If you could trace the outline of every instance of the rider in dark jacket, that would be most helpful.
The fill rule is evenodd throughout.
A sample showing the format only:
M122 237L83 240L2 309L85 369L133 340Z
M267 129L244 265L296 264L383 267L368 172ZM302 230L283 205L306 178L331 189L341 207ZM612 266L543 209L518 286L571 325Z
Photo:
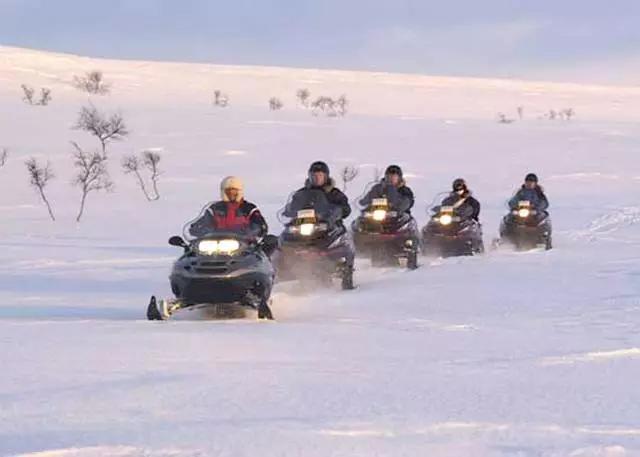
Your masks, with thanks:
M401 213L411 214L410 210L413 206L415 202L414 195L410 187L407 186L403 177L403 173L400 167L396 165L389 165L386 170L384 178L371 189L358 203L362 206L368 205L374 198L380 198L384 197L388 198L391 204L395 202L398 207L392 208Z
M441 202L441 206L451 206L464 218L469 218L479 222L480 204L478 200L473 197L465 182L462 178L458 178L453 181L452 186L453 191Z
M330 176L330 171L328 165L324 162L320 161L316 161L309 166L308 177L305 182L305 186L296 192L300 192L306 189L319 189L325 192L328 202L340 208L341 212L341 218L344 219L350 215L351 209L348 198L345 194L336 187L334 181Z
M525 178L524 183L509 201L509 208L513 210L517 208L519 201L528 200L536 210L545 214L549 206L549 203L542 187L538 183L538 177L533 173L528 173Z

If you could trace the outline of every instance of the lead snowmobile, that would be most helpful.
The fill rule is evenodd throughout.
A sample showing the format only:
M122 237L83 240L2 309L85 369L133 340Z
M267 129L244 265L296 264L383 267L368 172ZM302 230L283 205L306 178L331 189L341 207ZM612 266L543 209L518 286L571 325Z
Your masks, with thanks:
M342 223L340 208L330 204L324 192L318 189L301 189L290 196L286 205L278 214L278 218L285 227L280 237L280 247L274 254L274 263L276 267L278 281L298 280L305 284L319 283L325 286L330 286L335 278L340 279L342 290L354 289L353 270L355 251L352 238Z
M197 218L186 224L183 230L183 237L173 235L169 240L169 244L183 249L182 255L175 261L169 278L171 289L176 298L158 301L155 296L151 297L147 310L147 319L152 320L165 320L178 311L185 310L196 310L208 317L217 319L224 318L240 318L247 317L249 311L257 312L258 319L274 319L269 304L275 276L275 271L268 256L263 249L262 239L256 239L243 232L209 230L196 236L192 235L189 229L194 221L198 221L211 204L207 204Z
M370 258L373 266L397 265L405 262L407 268L413 270L418 268L418 254L420 242L420 232L416 221L411 215L402 209L403 202L395 187L390 185L388 189L382 185L376 188L380 183L376 181L369 184L359 200L361 214L351 225L357 255L365 255Z
M465 207L445 206L438 202L443 201L450 193L439 193L428 207L427 212L431 218L422 230L423 254L429 256L438 256L443 257L476 255L484 252L484 246L482 228L481 224L475 220L465 211Z
M551 220L547 211L539 211L529 200L520 200L515 208L511 208L508 214L503 217L500 227L500 238L494 240L494 247L497 247L505 241L511 244L519 251L524 250L528 250L541 247L547 250L552 249L552 233Z

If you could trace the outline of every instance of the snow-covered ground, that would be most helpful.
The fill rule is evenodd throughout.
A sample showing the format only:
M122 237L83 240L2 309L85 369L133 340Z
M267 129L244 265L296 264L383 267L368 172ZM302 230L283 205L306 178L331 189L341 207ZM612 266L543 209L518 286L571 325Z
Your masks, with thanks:
M0 47L0 146L10 150L0 175L0 456L264 456L640 457L640 155L640 88L566 85L357 73L104 61ZM377 167L398 162L419 199L414 212L422 226L426 221L425 206L457 176L465 176L481 204L487 245L496 234L506 200L528 171L538 172L551 201L556 248L548 252L491 252L482 257L423 262L418 272L374 268L359 262L356 291L325 291L299 297L285 283L277 288L273 310L278 322L145 321L144 310L150 294L169 295L167 276L176 251L165 242L209 200L217 197L220 178L231 173L245 178L247 197L264 209L274 234L281 230L275 214L290 192L301 184L310 161L325 159L336 173L344 164L360 165L361 174L346 191L355 200ZM102 111L121 110L132 133L128 140L110 146L113 193L92 193L81 223L74 222L81 193L72 186L71 139L93 148L96 140L70 128L88 97L67 85L74 74L99 67L113 83L113 95L90 98ZM160 201L147 202L131 177L119 171L123 154L161 147ZM295 104L295 91L307 86L314 96L348 94L352 111L342 119L317 118ZM47 188L58 221L53 223L29 183L23 161L32 156L51 161L56 177ZM28 106L21 102L21 83L53 89L50 107ZM575 108L572 122L538 120L549 108ZM504 126L492 119L499 110L514 116L518 103L525 106L525 120ZM213 89L229 93L231 106L221 110L210 105ZM279 95L285 103L283 111L269 112L266 99Z

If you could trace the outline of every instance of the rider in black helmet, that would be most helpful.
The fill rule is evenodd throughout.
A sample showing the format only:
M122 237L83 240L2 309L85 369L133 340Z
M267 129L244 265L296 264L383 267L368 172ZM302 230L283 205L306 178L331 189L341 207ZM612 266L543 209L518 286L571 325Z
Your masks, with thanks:
M530 202L539 212L544 213L548 210L549 203L543 189L539 184L537 175L533 173L530 173L526 175L524 182L520 188L509 201L509 206L511 210L517 208L519 201L526 200Z
M351 209L348 198L342 191L335 186L335 182L330 176L330 171L328 166L325 162L317 161L311 164L308 170L308 177L305 182L305 187L301 189L308 188L314 188L323 190L325 192L328 202L341 208L341 215L343 219L348 217L351 213Z
M383 179L378 183L359 201L360 205L367 205L372 199L377 198L386 197L398 204L398 208L395 208L398 212L410 214L410 210L413 206L415 201L413 191L407 186L403 176L402 169L397 165L389 165L386 170Z
M476 221L479 222L480 206L479 201L472 196L464 179L460 178L456 178L452 184L452 192L441 203L442 206L453 206L459 213Z

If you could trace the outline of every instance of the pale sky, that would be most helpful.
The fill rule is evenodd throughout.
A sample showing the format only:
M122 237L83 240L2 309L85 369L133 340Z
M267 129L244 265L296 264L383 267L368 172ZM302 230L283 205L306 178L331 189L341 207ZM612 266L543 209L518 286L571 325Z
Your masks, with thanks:
M326 68L355 69L447 75L509 77L640 84L640 0L263 0L0 0L0 44L72 53L97 57Z

